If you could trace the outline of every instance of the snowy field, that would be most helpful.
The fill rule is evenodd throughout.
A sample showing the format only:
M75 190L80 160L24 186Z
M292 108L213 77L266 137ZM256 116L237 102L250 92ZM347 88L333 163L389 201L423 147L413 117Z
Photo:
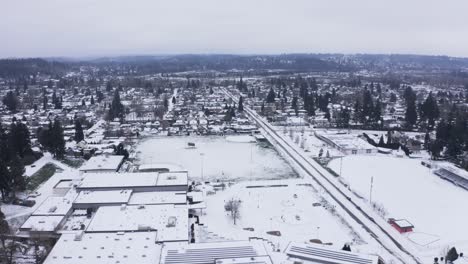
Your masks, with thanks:
M203 171L203 180L232 179L248 180L255 179L275 179L296 177L295 173L292 169L278 154L273 147L268 145L255 143L253 138L249 136L231 136L223 137L219 136L207 137L159 137L151 138L141 141L136 148L139 161L140 164L161 163L169 163L180 166L189 171L189 175L192 179L196 178L200 179ZM191 149L187 148L187 142L194 142L197 148Z
M318 239L325 243L332 243L334 248L340 248L346 243L353 243L353 237L349 228L344 225L330 212L312 187L304 185L305 181L301 180L288 179L286 180L258 181L237 183L223 191L219 191L215 194L206 196L207 208L200 220L209 232L206 239L212 236L235 240L244 240L250 237L257 237L266 239L282 249L291 241L302 242L308 242L312 239ZM241 200L240 217L235 226L232 219L224 209L225 202L233 198ZM284 185L280 187L247 188L249 186L264 186L266 185ZM281 236L268 235L266 231L281 231ZM243 228L254 228L252 232Z
M383 205L388 213L386 218L407 219L415 226L414 232L406 235L425 255L436 255L448 246L455 246L461 252L468 252L468 217L467 211L468 192L432 174L431 170L421 165L419 159L389 157L377 155L378 156L348 156L343 158L342 171L343 178L348 182L351 189L368 201L370 194L370 187L371 177L373 177L372 201ZM340 170L340 159L334 159L328 166L337 172Z

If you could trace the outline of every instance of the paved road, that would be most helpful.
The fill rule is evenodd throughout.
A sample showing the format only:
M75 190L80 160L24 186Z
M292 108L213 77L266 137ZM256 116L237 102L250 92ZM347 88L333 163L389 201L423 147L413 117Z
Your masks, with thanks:
M335 177L321 167L318 163L304 155L302 151L298 150L297 147L291 144L266 121L254 111L244 105L244 110L249 117L257 123L259 127L263 129L268 136L276 141L275 147L280 148L289 155L291 159L318 183L336 202L336 203L346 211L350 217L360 225L384 248L391 254L404 263L411 263L424 264L421 260L409 251L399 240L399 234L395 235L388 231L389 225L383 220L384 228L380 219L376 220L352 200L353 195L346 190L342 190L342 186L338 186L334 181L329 179ZM237 103L237 99L226 90L223 91Z

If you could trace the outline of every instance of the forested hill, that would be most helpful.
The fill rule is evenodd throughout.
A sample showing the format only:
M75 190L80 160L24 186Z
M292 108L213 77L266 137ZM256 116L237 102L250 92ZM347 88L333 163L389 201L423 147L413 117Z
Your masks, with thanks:
M279 70L304 71L324 71L339 70L339 65L334 62L326 62L312 55L293 54L283 55L214 55L183 55L161 56L135 56L104 58L96 59L88 62L98 64L124 64L136 67L140 73L167 72L199 71L204 70L217 70L221 71L234 70L244 71L253 70Z
M25 59L0 59L0 77L5 78L21 78L26 76L35 75L39 73L44 74L56 75L65 72L67 68L67 64L59 62L53 61L48 61L44 59L36 58L29 58Z

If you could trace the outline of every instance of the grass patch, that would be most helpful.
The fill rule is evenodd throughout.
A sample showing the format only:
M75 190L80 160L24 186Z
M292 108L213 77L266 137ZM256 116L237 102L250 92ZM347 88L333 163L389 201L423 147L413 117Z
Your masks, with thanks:
M51 176L55 174L55 173L58 169L55 165L51 163L47 163L35 173L27 179L27 182L26 189L31 191L36 189L39 185L48 180Z
M66 158L62 160L61 161L61 162L69 166L74 168L78 168L83 164L85 160L77 158L77 159Z

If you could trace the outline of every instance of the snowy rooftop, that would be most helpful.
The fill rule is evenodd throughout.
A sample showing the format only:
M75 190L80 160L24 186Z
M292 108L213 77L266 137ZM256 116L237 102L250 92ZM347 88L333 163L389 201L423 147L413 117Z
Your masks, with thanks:
M82 181L78 186L78 188L116 188L123 187L121 188L130 187L145 187L156 186L157 179L158 177L158 173L87 173Z
M132 194L132 190L120 190L98 191L91 191L85 190L87 191L81 191L76 199L75 198L74 204L120 204L128 202Z
M52 232L56 231L57 228L61 222L65 217L64 215L40 216L34 216L34 215L29 217L26 221L20 228L20 230L37 231Z
M405 219L401 219L397 220L392 221L400 227L403 228L412 228L414 227L410 222Z
M201 243L189 244L185 245L167 244L163 249L161 257L161 264L187 264L210 263L256 263L272 263L270 262L239 262L242 259L250 259L254 257L263 256L267 255L265 249L262 244L258 242L240 241L233 241L231 242ZM228 262L237 258L238 262ZM216 261L222 259L227 262L218 262Z
M159 186L166 186L183 185L187 185L188 183L188 172L184 171L185 172L171 172L159 173L157 184Z
M118 169L123 160L124 156L118 155L101 155L99 156L95 156L90 158L85 164L81 166L79 170L84 172L89 171L100 171L104 170L115 171Z
M66 215L70 210L72 206L72 200L67 197L63 197L49 196L33 213L33 215L50 215L48 216L57 215Z
M129 204L139 205L144 204L185 204L187 199L186 200L187 194L184 192L167 192L136 192L132 194L128 203Z
M80 233L63 234L50 253L43 264L61 264L65 263L82 264L109 263L132 264L136 263L141 264L153 264L158 263L161 249L161 245L155 244L156 236L156 232L149 232L127 233L120 232L116 233L83 233L80 239Z
M128 231L141 231L150 230L158 232L157 239L159 242L168 241L188 241L188 210L185 206L163 205L131 205L127 206L123 205L121 206L110 206L100 207L97 211L86 231L89 232L105 232Z
M310 261L319 263L342 264L378 264L378 257L371 255L359 254L346 251L333 249L329 247L318 245L314 245L298 243L291 242L288 246L285 251L286 254L291 257Z
M167 163L151 163L149 164L141 164L138 169L143 172L146 171L160 171L164 170L171 171L179 171L183 170L181 166L175 164Z
M216 260L216 264L271 264L273 263L270 257L268 256L259 256L255 257L251 257L235 258L218 259Z

